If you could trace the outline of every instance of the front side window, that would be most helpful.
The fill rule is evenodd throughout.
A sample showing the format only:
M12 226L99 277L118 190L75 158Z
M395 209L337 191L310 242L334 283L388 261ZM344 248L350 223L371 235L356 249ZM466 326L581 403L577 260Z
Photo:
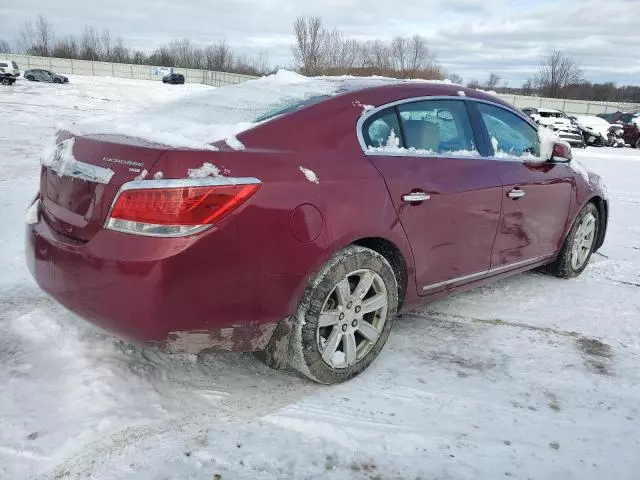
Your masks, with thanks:
M489 134L493 148L495 157L528 157L532 156L536 157L540 157L540 143L536 129L527 122L515 114L503 108L483 103L476 103Z
M407 149L430 154L453 155L478 155L473 140L473 133L467 111L464 102L456 100L425 100L403 104L398 107Z

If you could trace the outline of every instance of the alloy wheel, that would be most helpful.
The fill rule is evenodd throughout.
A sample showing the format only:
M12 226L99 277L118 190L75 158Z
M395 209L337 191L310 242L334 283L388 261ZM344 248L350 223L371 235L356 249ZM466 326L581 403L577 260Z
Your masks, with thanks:
M589 213L583 217L576 231L572 246L571 261L572 268L577 271L583 267L587 261L594 243L597 228L595 216L591 213Z
M387 290L382 278L376 273L366 268L349 273L336 285L325 300L319 319L316 336L322 359L333 368L345 368L353 365L366 356L378 341L387 318L388 301Z

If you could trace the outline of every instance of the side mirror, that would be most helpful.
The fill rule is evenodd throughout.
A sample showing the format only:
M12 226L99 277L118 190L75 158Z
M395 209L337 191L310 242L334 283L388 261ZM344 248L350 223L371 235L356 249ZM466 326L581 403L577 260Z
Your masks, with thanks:
M553 147L552 153L550 161L558 163L567 163L571 161L572 157L571 149L569 145L565 143L555 143Z

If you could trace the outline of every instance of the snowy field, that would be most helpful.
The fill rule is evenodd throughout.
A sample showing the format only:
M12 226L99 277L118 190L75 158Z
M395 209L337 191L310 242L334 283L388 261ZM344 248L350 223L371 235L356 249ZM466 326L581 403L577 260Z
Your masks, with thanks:
M611 218L607 242L582 277L569 282L532 272L429 305L398 320L384 351L370 369L350 383L332 387L319 386L291 373L272 371L249 354L172 357L134 347L100 333L44 296L31 279L23 260L24 213L37 188L39 167L37 154L58 123L127 111L210 87L72 76L69 86L19 82L12 88L0 88L0 110L12 121L0 124L0 358L0 478L5 479L280 479L584 479L638 479L640 462L640 150L594 149L574 152L579 159L606 178L611 194Z

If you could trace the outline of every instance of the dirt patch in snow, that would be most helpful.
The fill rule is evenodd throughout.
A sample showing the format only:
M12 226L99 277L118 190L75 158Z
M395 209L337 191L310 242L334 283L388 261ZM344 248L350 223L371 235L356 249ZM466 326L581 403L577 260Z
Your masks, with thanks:
M576 341L577 348L581 353L587 368L594 373L601 375L613 375L612 362L614 355L612 347L596 339L584 337L580 337Z

